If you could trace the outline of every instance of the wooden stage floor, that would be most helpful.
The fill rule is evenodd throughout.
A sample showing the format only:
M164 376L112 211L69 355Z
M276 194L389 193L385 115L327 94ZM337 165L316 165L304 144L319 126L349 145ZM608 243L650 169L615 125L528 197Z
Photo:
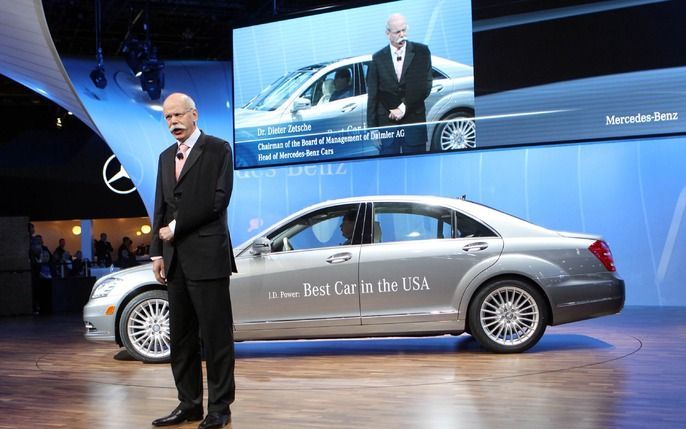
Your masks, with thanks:
M686 428L686 308L627 307L620 315L549 328L540 343L528 352L517 355L495 355L482 351L470 336L324 341L259 342L237 344L237 399L232 408L234 429L301 428L560 428ZM90 343L84 339L80 314L0 318L0 428L130 429L151 427L150 422L172 410L178 404L168 364L143 364L129 359L114 344ZM196 422L177 427L196 428Z

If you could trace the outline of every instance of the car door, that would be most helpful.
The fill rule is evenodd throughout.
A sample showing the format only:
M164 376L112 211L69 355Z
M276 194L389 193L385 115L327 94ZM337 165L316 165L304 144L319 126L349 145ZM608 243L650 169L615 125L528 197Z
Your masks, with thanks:
M338 325L360 324L359 292L356 284L360 249L359 239L352 240L356 227L359 204L345 204L310 212L267 234L271 244L271 252L259 255L245 251L237 258L238 274L232 277L231 286L235 326L237 330L291 328L304 327L322 327ZM352 228L347 238L342 227L346 218L352 218Z
M455 320L462 291L456 290L459 282L472 268L484 263L489 265L495 262L502 249L502 241L492 230L475 220L446 207L410 202L378 202L374 204L372 217L373 233L372 243L362 247L360 256L361 312L362 324ZM462 230L457 227L461 225L470 224Z

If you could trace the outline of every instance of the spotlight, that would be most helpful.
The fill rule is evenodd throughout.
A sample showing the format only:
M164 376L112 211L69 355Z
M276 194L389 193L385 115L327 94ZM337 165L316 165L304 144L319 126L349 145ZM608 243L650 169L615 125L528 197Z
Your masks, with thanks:
M154 58L152 58L145 62L142 67L142 73L140 77L141 87L149 96L151 100L156 100L160 98L162 89L164 88L165 82L164 74L163 70L165 66L164 62L158 60Z
M131 38L124 42L121 52L125 55L126 62L135 76L139 78L142 72L142 67L148 58L148 46L135 38Z
M97 65L90 74L90 78L96 87L102 89L107 86L107 81L104 68L102 65Z
M96 38L96 58L97 64L90 74L90 78L97 88L102 89L107 86L107 81L103 64L103 54L100 42L101 14L101 7L100 0L95 0L95 16Z

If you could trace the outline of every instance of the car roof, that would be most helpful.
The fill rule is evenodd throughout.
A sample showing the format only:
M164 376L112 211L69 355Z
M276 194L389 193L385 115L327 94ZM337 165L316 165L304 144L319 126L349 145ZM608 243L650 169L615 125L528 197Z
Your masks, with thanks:
M473 67L445 58L432 55L432 66L452 78L466 76L471 76L473 72ZM339 59L310 65L299 68L297 71L301 71L316 72L333 65L335 68L347 65L371 61L373 55L369 54L365 55L347 57Z

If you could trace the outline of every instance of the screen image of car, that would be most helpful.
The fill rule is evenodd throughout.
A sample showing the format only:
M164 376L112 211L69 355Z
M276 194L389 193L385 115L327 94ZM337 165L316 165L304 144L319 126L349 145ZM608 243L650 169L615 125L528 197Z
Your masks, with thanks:
M372 55L366 55L327 63L308 66L282 76L246 104L235 111L236 137L242 148L236 155L236 164L242 166L284 164L283 156L286 143L300 142L295 148L311 153L317 152L314 157L328 159L353 158L378 155L379 140L386 134L397 132L394 128L369 132L366 128L367 102L366 77ZM428 137L426 151L436 152L474 148L476 144L474 116L473 78L472 67L439 57L432 56L432 71L433 81L431 93L426 100L427 124L416 125L428 128ZM334 84L335 76L343 74L350 77L350 90L337 97ZM362 138L345 145L336 142L328 143L327 137L333 140L337 138ZM318 142L323 134L325 145Z
M460 199L424 196L373 196L326 201L303 209L270 226L234 249L238 272L230 279L235 341L471 334L484 349L498 353L520 353L536 345L547 327L620 312L625 300L624 281L618 276L608 244L598 235L553 231L479 204ZM116 272L98 279L83 312L87 340L116 342L138 361L163 362L169 358L169 310L165 287L155 281L150 264Z
M474 78L471 37L471 2L465 1L414 0L393 2L333 11L235 29L233 39L235 165L236 169L338 160L464 150L477 147L474 113ZM392 59L387 28L390 17L402 15L405 53ZM392 105L406 109L403 118L380 122L390 114ZM342 30L334 37L328 37L331 27ZM401 65L393 72L394 63L403 59Z

